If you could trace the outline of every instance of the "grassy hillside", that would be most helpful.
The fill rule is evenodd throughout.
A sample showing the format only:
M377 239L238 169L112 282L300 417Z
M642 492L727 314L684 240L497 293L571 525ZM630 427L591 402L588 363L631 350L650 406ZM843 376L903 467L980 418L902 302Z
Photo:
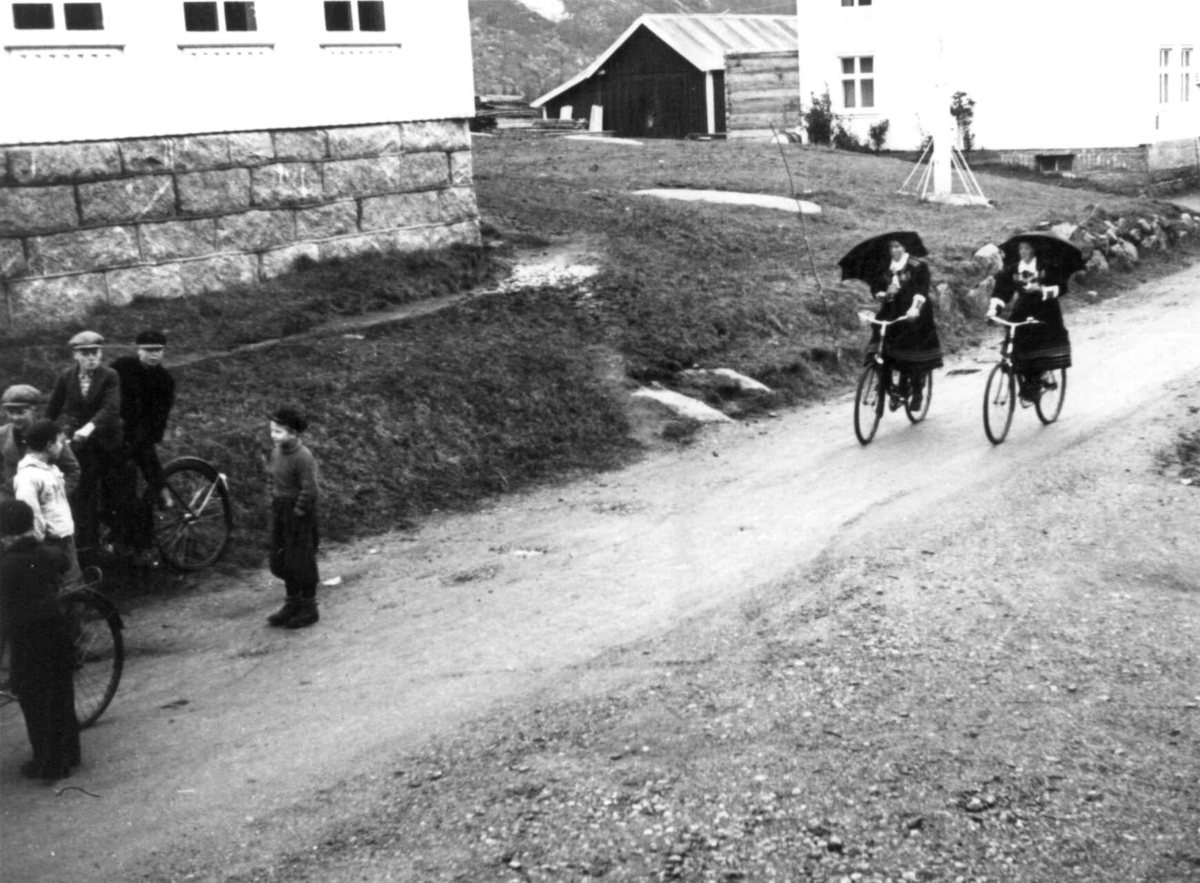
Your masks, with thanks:
M648 13L718 13L727 11L736 13L791 14L795 12L795 0L764 4L756 0L643 0L565 0L566 17L558 22L551 22L512 0L470 0L476 94L517 93L531 100L557 86L583 69L641 15Z
M787 195L788 177L776 146L733 142L649 142L645 146L501 136L476 140L477 192L486 230L512 242L587 235L604 250L603 271L583 290L552 287L469 299L454 308L407 322L240 353L177 368L180 397L166 453L196 453L214 461L230 475L244 547L256 550L265 515L266 414L281 401L300 402L313 416L310 441L323 466L325 533L334 538L385 530L434 510L457 507L540 480L615 465L638 453L628 438L626 395L631 379L668 381L680 366L730 367L751 374L779 391L773 407L845 388L864 336L853 315L866 286L838 283L837 259L862 237L893 228L917 228L930 248L934 279L963 292L981 277L970 258L979 246L1042 221L1140 213L1179 214L1169 205L986 175L980 180L995 209L963 209L917 203L894 193L910 168L898 160L792 146L787 154L797 186L825 210L805 223L822 288L812 278L797 216L766 209L668 202L631 195L633 189L664 186L711 187ZM322 320L490 283L500 268L491 249L465 249L438 256L371 258L305 269L255 289L160 302L94 314L85 321L116 341L129 341L143 325L161 325L172 336L171 359L310 329ZM47 387L68 356L61 344L75 328L54 328L0 346L0 378ZM1104 297L1194 257L1186 248L1151 255L1134 270L1083 281ZM951 308L942 315L944 338L951 348L983 333L979 324Z

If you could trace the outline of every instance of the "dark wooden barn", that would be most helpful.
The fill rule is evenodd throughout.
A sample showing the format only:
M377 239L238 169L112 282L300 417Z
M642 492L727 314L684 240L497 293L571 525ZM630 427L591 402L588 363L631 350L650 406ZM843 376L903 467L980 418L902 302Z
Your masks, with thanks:
M794 51L798 43L795 16L749 15L643 15L582 73L531 103L550 119L560 119L564 114L573 119L591 119L593 107L601 108L603 129L622 136L648 138L682 138L693 135L726 132L725 85L725 55L732 53Z

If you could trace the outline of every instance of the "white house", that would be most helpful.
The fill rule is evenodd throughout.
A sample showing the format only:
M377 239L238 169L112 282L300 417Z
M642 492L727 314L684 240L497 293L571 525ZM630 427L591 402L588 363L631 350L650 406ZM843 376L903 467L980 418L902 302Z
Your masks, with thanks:
M1150 0L1118 7L1099 7L1044 0L1015 0L997 7L967 7L939 0L798 0L801 93L805 105L828 88L835 112L847 119L854 132L864 138L870 126L887 118L889 148L915 149L926 136L954 130L948 112L953 92L962 91L975 101L974 146L1010 154L1014 160L1069 170L1122 162L1121 150L1156 145L1168 151L1174 143L1182 159L1190 148L1193 165L1200 120L1200 4L1192 0Z
M173 296L275 276L303 254L316 259L370 250L426 248L479 240L467 122L475 110L467 0L416 3L399 0L100 0L96 2L0 0L0 81L5 84L0 123L0 326L21 326L32 315L68 315L93 302L125 303L137 296Z

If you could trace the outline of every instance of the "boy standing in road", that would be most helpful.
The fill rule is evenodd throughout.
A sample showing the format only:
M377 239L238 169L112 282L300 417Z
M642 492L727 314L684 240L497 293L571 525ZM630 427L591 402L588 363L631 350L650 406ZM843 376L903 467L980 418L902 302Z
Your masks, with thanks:
M34 514L25 502L6 498L0 502L0 620L11 648L11 686L22 708L33 756L20 767L23 777L52 781L69 776L72 767L81 763L79 730L74 705L74 676L75 654L68 621L58 604L58 579L68 564L62 551L40 543L34 533Z
M269 428L273 446L268 468L272 497L272 516L270 566L272 574L284 581L286 596L284 605L268 618L268 625L295 629L311 626L319 620L316 596L318 577L316 554L319 543L317 516L319 489L318 466L313 455L299 438L308 426L305 416L294 408L284 407L271 414Z
M141 499L132 502L129 540L137 556L136 564L156 564L153 539L153 509L160 496L164 507L172 504L163 484L163 471L156 447L163 439L175 397L175 379L162 364L167 339L163 332L154 330L140 332L136 339L137 356L122 356L112 363L120 379L120 408L128 454L145 479L146 489Z
M20 462L13 480L14 498L28 504L33 514L33 531L36 538L49 546L61 549L68 558L67 582L74 582L81 578L74 539L75 528L63 474L55 464L66 444L64 432L50 419L41 419L33 423L24 433L27 452Z

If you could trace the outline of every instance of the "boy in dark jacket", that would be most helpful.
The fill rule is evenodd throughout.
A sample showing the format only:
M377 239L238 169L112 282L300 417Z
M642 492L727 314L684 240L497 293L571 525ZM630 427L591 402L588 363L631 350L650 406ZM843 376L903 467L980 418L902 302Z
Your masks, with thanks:
M317 462L299 437L307 428L307 420L296 408L284 407L271 414L269 427L273 448L268 467L272 496L272 519L270 566L272 574L284 581L286 596L284 605L267 619L269 625L296 629L310 626L319 620L316 592L319 579L316 558L319 541L317 519L319 483Z
M81 761L79 730L74 705L74 649L68 621L58 603L59 576L67 570L69 560L61 550L47 546L35 538L33 510L21 500L0 500L0 616L11 650L11 690L18 696L34 756L20 767L24 777L51 780L66 778Z
M172 504L163 487L163 471L156 447L163 439L175 398L175 379L162 364L167 338L161 331L150 330L139 333L135 341L137 356L121 356L111 364L120 378L121 412L128 455L146 480L146 493L132 504L129 540L138 557L137 563L154 564L153 512L156 501L161 498L164 506Z
M61 425L72 443L81 471L79 482L71 501L76 523L77 546L81 549L95 549L99 538L99 523L103 519L113 528L119 529L128 513L127 484L119 479L124 459L119 377L113 369L102 364L104 338L96 332L83 331L69 341L76 363L58 376L46 408L46 416Z

